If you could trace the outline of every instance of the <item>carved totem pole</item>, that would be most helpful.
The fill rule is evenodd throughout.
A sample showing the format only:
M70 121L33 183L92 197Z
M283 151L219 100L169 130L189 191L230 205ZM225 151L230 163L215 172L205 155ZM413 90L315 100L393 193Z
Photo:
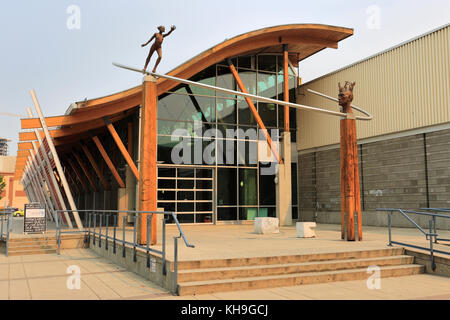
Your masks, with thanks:
M353 99L353 90L355 86L355 82L352 83L346 82L343 88L339 82L339 104L347 115L346 119L341 119L340 130L340 141L341 147L340 151L341 193L341 231L342 239L349 241L355 241L355 217L357 220L358 240L362 242L362 229L361 208L360 193L359 170L356 128L356 120L351 107Z

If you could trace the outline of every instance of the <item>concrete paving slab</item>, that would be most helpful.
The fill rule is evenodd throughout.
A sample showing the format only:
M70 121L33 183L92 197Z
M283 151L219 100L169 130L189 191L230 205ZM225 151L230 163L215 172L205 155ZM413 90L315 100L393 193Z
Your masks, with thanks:
M9 278L12 279L25 279L26 277L25 271L24 267L22 263L14 263L9 265Z
M29 300L33 298L29 289L29 285L27 280L12 280L10 281L9 292L9 299L12 300Z
M63 276L67 275L67 266L61 261L53 261L49 262L43 261L38 262L33 262L23 263L24 270L27 277L32 278L50 276Z
M9 298L9 282L7 279L6 281L0 280L0 300L8 300Z
M33 279L29 280L31 294L33 299L42 300L80 300L84 299L89 300L98 299L98 297L82 280L79 291L78 289L70 290L67 286L67 277L55 277L57 278Z

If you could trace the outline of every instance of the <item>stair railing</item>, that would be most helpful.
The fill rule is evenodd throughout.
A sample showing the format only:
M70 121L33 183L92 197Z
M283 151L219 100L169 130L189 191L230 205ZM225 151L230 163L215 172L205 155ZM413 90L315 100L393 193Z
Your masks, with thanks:
M78 230L71 229L62 231L62 213L73 211L69 210L58 210L56 221L56 239L58 246L57 254L60 255L61 239L61 234L77 234L81 233L85 234L85 243L91 243L91 235L92 237L92 244L100 248L103 246L107 251L109 247L109 240L112 240L113 249L113 253L116 254L116 243L122 243L122 256L126 258L126 246L133 247L133 261L137 263L137 258L136 253L138 248L146 252L147 268L151 268L151 262L150 253L161 255L162 261L162 274L167 276L166 257L166 225L171 218L177 227L180 235L174 238L173 286L172 293L178 294L178 239L182 238L187 248L195 248L195 246L189 243L174 212L136 211L108 210L75 210L79 213L85 213L84 230ZM163 215L162 224L162 249L158 250L150 247L152 219L157 215ZM134 222L132 242L126 240L126 231L127 217L123 216L122 239L117 237L119 213L133 214L132 218ZM143 214L147 215L146 223L147 233L146 245L142 245L137 242L137 228L139 216ZM111 237L110 230L113 234Z
M436 225L436 218L450 218L450 216L436 213L424 212L409 210L393 208L379 208L375 210L377 211L388 212L388 230L389 242L388 246L392 246L394 244L413 248L428 251L430 252L430 257L431 267L433 271L437 268L436 267L434 256L434 253L438 253L448 255L450 255L450 252L435 249L432 244L438 244L438 241L450 241L450 239L438 238L439 234L438 236ZM421 232L426 236L426 240L429 240L430 245L429 248L419 246L396 241L392 241L392 215L395 213L399 213L418 229ZM427 232L413 220L408 214L413 214L422 216L426 216L430 217L429 224L429 229ZM435 209L431 211L448 212L450 211L438 211L441 210L446 210L444 209Z

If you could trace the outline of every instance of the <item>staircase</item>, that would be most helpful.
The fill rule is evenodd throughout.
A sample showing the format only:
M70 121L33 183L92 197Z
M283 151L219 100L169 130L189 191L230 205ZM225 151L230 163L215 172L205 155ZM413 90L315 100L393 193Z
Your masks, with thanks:
M13 238L9 240L9 246L8 255L11 256L30 255L43 254L47 254L56 253L58 247L55 235L51 237L37 237L17 238ZM65 235L61 237L61 249L70 249L86 247L83 242L84 237L77 235Z
M405 255L403 248L390 248L386 249L333 253L270 257L191 261L179 261L178 282L179 296L187 295L206 294L217 292L249 290L277 287L282 287L331 282L357 280L366 280L372 275L367 273L367 267L372 266L378 266L381 270L381 277L398 277L424 273L424 266L414 264L414 257Z

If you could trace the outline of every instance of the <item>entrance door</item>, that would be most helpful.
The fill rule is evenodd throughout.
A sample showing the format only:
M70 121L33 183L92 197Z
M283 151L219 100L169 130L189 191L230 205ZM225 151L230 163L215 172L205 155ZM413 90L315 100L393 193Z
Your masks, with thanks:
M165 167L158 167L158 208L163 208L168 212L176 212L179 223L191 223L196 224L213 223L214 204L213 173L214 169L189 167Z

